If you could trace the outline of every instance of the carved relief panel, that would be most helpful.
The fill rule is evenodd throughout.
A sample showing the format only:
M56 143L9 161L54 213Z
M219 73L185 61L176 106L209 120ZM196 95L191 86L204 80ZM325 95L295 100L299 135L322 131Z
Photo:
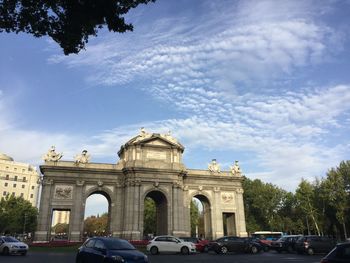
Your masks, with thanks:
M55 185L54 195L54 199L72 199L73 195L73 186L69 185Z

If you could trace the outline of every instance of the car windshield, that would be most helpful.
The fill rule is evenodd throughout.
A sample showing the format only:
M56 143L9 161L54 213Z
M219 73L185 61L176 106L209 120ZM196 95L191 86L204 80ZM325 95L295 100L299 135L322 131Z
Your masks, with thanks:
M277 240L278 241L285 241L289 238L285 237L282 237Z
M5 237L3 238L5 242L20 242L18 240L12 237Z
M135 250L136 248L131 244L128 241L120 239L108 239L110 240L105 240L105 244L108 249L113 250Z

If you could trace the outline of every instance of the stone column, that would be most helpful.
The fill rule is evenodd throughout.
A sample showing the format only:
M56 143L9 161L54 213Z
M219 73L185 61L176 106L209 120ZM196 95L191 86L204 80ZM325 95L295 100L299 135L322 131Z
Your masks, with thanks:
M123 224L124 212L123 205L125 201L124 199L125 193L124 191L125 189L123 185L118 183L115 187L115 191L116 191L115 195L112 197L112 201L110 213L110 219L111 217L110 225L110 229L112 236L117 237L122 237L122 228Z
M242 190L241 188L236 190L236 205L237 203L236 215L237 235L242 236L240 237L245 237L247 236L245 218L244 208L243 197L243 188Z
M187 200L189 199L189 193L188 186L186 186L182 189L184 190L180 190L181 194L181 206L183 210L183 216L184 217L180 218L180 224L183 226L184 236L189 236L191 235L191 231L190 212L190 204L191 200Z
M85 200L83 200L83 189L84 181L77 181L75 187L74 186L73 204L70 215L69 228L70 234L70 240L73 241L81 241L83 236L84 215L84 211L85 207L83 204L85 203Z
M126 191L124 203L124 225L122 233L123 238L130 240L141 239L141 232L139 228L139 211L140 203L139 204L140 197L140 185L134 183L136 182L129 182L128 186L126 187Z
M216 187L214 190L214 203L215 203L212 215L213 229L213 239L215 239L223 236L224 235L223 230L223 219L221 207L221 192L219 187Z
M43 181L42 188L40 206L38 217L38 222L37 229L35 233L35 238L34 236L35 241L49 241L50 231L52 216L52 212L50 208L50 201L52 196L53 188L53 180L51 179L45 179L45 177Z

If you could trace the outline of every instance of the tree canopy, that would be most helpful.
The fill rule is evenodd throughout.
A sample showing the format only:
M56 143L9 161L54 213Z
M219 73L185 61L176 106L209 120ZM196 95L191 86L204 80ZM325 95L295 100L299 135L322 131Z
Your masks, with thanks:
M350 223L350 161L342 161L338 167L330 169L324 178L316 179L313 183L302 179L294 193L288 192L279 188L275 185L264 183L258 179L252 180L245 178L243 182L245 211L246 217L247 231L251 233L255 231L264 230L281 231L292 234L306 234L331 235L344 240L348 238L348 231L347 227Z
M36 207L33 207L29 201L25 200L21 197L16 197L12 195L8 195L0 200L0 233L10 234L34 232L36 228L38 211Z
M102 0L98 1L94 0L58 0L54 1L50 0L0 0L0 32L13 32L17 33L22 32L31 34L36 37L49 36L62 47L65 55L73 53L77 53L84 48L90 36L96 36L99 29L106 25L109 31L122 33L133 30L133 24L125 22L124 15L131 9L136 7L140 4L146 4L150 2L155 2L155 0Z

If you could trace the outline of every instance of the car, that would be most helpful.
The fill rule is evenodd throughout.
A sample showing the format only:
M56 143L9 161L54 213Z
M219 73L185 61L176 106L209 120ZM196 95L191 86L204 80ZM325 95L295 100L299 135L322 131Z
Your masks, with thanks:
M255 254L263 250L262 246L258 243L248 238L233 236L225 236L223 237L218 239L212 242L210 242L209 249L212 250L218 254L226 254L229 252L242 252Z
M255 242L259 244L262 248L263 251L266 252L270 250L271 245L266 243L267 242L263 242L266 240L262 240L258 238L252 237L246 237L245 239L249 240L251 242Z
M302 236L296 241L295 248L298 254L307 253L308 255L312 255L316 253L328 253L334 247L336 243L334 239L329 237L324 236L309 235L305 236Z
M110 237L94 237L86 240L83 244L78 250L76 257L76 263L90 263L123 262L132 262L147 263L148 259L147 255L139 251L131 244L126 240Z
M197 252L208 252L208 247L209 241L204 239L202 239L195 237L178 237L181 239L187 242L191 242L195 244Z
M290 253L296 252L295 251L295 247L296 241L303 235L287 235L282 237L276 241L272 241L271 244L271 249L275 250L279 253L286 251Z
M27 253L28 249L28 245L20 241L13 237L9 236L1 236L0 239L0 253L2 253L4 255L15 254L19 254L23 256L25 256Z
M342 243L338 244L334 247L332 251L323 258L322 258L320 263L346 263L350 262L350 242L345 242L347 243Z
M184 241L176 237L167 235L163 235L161 236L157 236L152 239L147 246L147 251L148 251L153 255L155 255L159 253L168 252L178 253L185 254L195 253L196 251L196 247L194 243Z

